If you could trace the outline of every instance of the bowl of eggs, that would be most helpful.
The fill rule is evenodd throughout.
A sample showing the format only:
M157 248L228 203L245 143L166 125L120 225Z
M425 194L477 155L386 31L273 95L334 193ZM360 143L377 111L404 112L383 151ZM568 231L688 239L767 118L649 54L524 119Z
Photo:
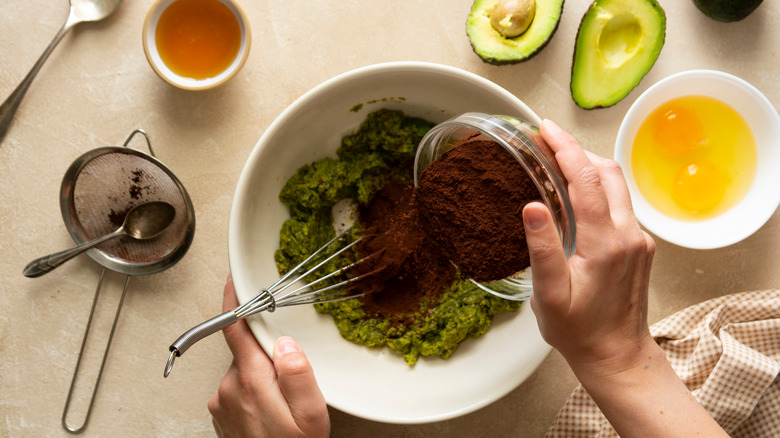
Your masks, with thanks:
M731 74L710 70L691 70L672 75L656 83L643 93L630 108L621 125L616 142L615 159L623 168L637 218L646 229L660 238L683 247L698 249L710 249L724 247L745 239L761 228L777 209L780 197L780 116L765 96L751 84Z

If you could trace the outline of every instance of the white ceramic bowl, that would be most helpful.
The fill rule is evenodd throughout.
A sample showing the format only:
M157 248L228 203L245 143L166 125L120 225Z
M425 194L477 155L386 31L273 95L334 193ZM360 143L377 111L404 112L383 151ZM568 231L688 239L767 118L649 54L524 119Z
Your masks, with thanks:
M615 160L621 164L629 187L636 216L643 226L660 238L683 247L698 249L710 249L724 247L738 242L752 235L772 216L780 202L780 117L768 99L752 85L737 77L720 71L704 70L691 70L672 75L658 82L646 90L629 109L621 125L616 141ZM631 167L631 151L634 139L642 122L657 107L674 98L688 95L702 95L718 99L735 109L747 122L755 138L757 149L758 165L753 184L744 198L729 210L711 219L699 221L686 221L669 217L652 206L643 196L635 182Z
M368 113L383 108L400 109L406 113L440 123L456 115L470 111L511 115L537 125L540 119L515 96L490 81L462 70L441 65L415 62L399 62L369 66L342 74L312 89L293 103L267 128L250 155L240 176L231 209L229 225L229 254L231 271L239 301L245 302L278 277L273 255L278 246L280 226L290 216L277 196L286 181L302 165L334 154L343 136L355 130ZM284 308L250 318L250 327L264 349L270 352L274 342L280 335L291 335L299 341L313 365L318 382L328 403L335 408L359 417L390 423L424 423L455 417L485 406L510 392L529 376L549 353L550 348L542 339L530 306L524 305L519 311L499 314L490 330L480 338L467 340L449 359L422 358L412 367L407 366L401 356L387 349L372 349L346 341L339 334L330 315L318 314L312 307L300 306Z
M172 85L179 88L189 90L204 90L214 88L224 83L235 75L243 66L248 56L251 44L251 33L247 17L238 3L232 0L218 0L226 6L233 14L238 22L241 34L239 50L234 60L225 70L213 77L198 79L182 76L171 70L161 58L157 48L155 35L160 16L175 0L157 0L148 11L143 25L142 36L142 41L145 55L151 67L160 78Z

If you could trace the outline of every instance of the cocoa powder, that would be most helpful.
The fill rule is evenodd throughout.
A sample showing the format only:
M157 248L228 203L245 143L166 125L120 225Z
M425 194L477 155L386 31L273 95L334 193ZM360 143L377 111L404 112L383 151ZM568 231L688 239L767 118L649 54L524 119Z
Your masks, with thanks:
M141 200L141 204L145 195L156 194L156 190L150 182L154 180L153 176L141 169L137 169L130 172L131 175L129 179L130 183L128 191L128 194L131 199L126 206L119 210L111 209L108 215L109 221L117 228L123 225L126 216L131 209L136 206L135 200Z
M489 281L505 278L529 266L530 262L522 220L522 209L528 202L540 198L536 187L517 161L496 142L482 140L467 140L444 154L423 172L418 187L394 181L378 192L368 206L360 210L359 219L365 231L363 239L357 247L358 256L367 259L356 268L357 274L372 273L357 286L365 295L362 300L366 312L392 318L399 323L404 323L405 316L417 309L424 298L437 298L454 282L456 274L455 264L463 276L478 281Z
M518 162L497 142L486 140L468 140L446 152L436 160L422 173L416 193L423 228L442 250L445 255L456 264L463 275L480 282L502 279L530 266L530 261L522 219L522 209L531 201L541 199L536 186Z
M398 182L392 182L377 193L370 204L360 211L360 220L366 230L363 239L357 247L358 253L361 257L371 256L357 268L361 273L376 272L359 283L361 291L367 295L363 299L364 308L368 313L393 317L397 322L403 322L403 316L414 310L425 297L437 297L453 283L456 272L455 268L429 238L419 224L418 211L414 202L414 186Z

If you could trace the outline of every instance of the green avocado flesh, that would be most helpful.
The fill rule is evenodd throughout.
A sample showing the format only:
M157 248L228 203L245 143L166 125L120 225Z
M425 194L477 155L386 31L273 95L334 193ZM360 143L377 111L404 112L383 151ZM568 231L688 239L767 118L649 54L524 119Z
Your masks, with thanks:
M577 35L571 77L571 91L573 99L580 107L588 109L612 106L625 97L640 81L651 68L658 57L663 46L665 37L666 19L664 11L655 0L596 0L590 7L582 19Z
M711 19L724 22L733 22L742 20L752 13L762 2L762 0L693 0L693 2L699 10Z
M531 23L527 30L518 36L511 38L504 37L501 33L492 26L490 13L499 0L475 0L467 20L466 31L474 51L483 61L493 64L507 64L516 63L527 60L539 52L549 42L556 30L562 13L564 0L536 0L535 13Z
M389 182L395 180L413 183L413 162L418 143L433 124L424 120L406 116L403 112L383 109L370 114L355 133L343 137L336 158L325 158L303 166L288 180L280 193L280 199L289 208L290 218L283 224L280 234L280 247L274 255L279 273L285 273L334 236L332 208L337 202L348 198L359 204L367 205L376 192ZM366 313L360 300L354 299L314 305L318 312L332 315L340 334L347 340L370 347L388 347L402 355L408 365L412 365L422 356L449 357L464 340L481 335L487 331L495 315L504 311L518 309L521 303L495 297L468 281L458 280L437 300L420 302L418 309L406 324ZM353 253L332 260L318 271L319 276L345 266L356 258ZM363 233L357 222L350 230L349 239L354 240Z

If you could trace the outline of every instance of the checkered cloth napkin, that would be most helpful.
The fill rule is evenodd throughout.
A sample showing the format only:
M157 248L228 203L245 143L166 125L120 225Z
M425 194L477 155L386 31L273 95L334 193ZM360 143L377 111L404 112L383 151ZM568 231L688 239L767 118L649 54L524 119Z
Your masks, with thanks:
M769 290L740 293L717 298L687 308L651 326L651 334L665 352L674 369L694 395L719 424L733 437L780 437L780 290ZM558 414L554 423L547 432L546 437L614 437L618 436L581 384L570 396Z

